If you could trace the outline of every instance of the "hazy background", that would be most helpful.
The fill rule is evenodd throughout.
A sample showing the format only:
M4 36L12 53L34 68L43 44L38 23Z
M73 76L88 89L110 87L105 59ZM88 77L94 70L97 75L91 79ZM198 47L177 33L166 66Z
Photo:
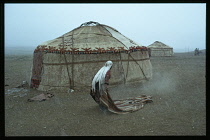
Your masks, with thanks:
M58 37L68 32L81 25L82 23L90 21L95 21L112 27L116 29L124 35L142 45L147 46L151 44L155 41L160 41L174 48L174 52L184 52L193 51L196 47L201 50L206 48L206 3L196 3L188 4L190 3L170 4L150 4L152 3L144 4L141 3L137 4L121 3L123 4L85 4L13 4L9 4L5 4L5 53L12 53L13 50L19 50L33 53L33 50L41 43Z

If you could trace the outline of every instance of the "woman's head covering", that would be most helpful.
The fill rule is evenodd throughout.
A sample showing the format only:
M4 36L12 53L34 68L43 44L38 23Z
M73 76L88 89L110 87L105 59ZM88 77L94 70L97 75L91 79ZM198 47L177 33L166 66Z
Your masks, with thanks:
M92 81L92 91L95 91L95 85L98 81L99 83L99 92L101 89L101 84L104 84L105 82L105 76L108 70L110 70L110 68L111 68L113 63L111 62L113 61L107 61L103 67L97 72Z

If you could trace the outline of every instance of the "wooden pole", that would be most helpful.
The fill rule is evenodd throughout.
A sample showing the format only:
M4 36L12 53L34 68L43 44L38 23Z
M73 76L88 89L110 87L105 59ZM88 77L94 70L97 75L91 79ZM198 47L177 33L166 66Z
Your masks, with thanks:
M72 73L72 87L70 88L74 89L74 42L73 37L74 31L72 31L72 39L71 37L72 43L72 49L73 47L72 51L73 49L72 56L72 71L71 69Z
M70 88L72 88L71 85L71 79L69 73L68 65L65 53L64 51L64 57L66 65L68 76L69 80L69 84ZM62 39L63 47L64 49L64 34Z

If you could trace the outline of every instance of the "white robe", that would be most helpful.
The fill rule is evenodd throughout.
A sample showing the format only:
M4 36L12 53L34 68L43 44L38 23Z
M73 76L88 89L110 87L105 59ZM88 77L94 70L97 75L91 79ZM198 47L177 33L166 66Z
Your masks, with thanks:
M103 90L102 89L102 86L105 82L105 77L108 70L110 70L110 68L111 68L113 63L111 62L113 61L107 61L103 67L97 72L92 81L92 91L95 92L95 85L98 81L99 83L99 91Z

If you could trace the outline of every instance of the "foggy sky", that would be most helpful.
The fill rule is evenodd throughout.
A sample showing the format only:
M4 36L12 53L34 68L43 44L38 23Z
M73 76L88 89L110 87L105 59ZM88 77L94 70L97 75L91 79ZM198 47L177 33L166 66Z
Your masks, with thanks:
M94 21L113 27L127 37L140 44L146 46L150 45L155 41L160 41L174 48L174 52L182 52L191 51L196 48L205 49L206 37L206 4L202 3L160 4L132 4L127 3L123 4L5 4L5 48L10 47L31 47L35 49L38 45L46 41L54 39L68 32L81 25L83 22Z

